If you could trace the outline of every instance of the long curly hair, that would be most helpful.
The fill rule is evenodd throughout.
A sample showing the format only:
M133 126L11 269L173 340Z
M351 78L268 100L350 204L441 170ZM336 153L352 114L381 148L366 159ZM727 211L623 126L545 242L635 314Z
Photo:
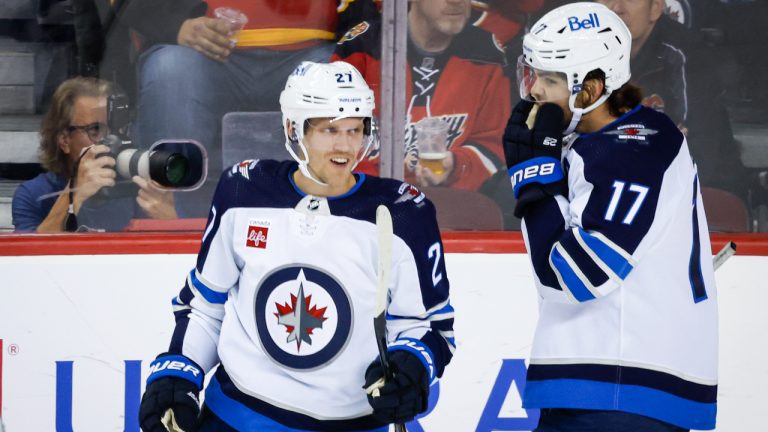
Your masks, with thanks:
M76 77L67 80L60 84L52 97L51 106L43 118L41 125L40 135L39 158L42 165L46 170L69 178L72 169L68 155L61 151L58 142L60 134L67 133L67 129L70 125L76 100L80 97L107 97L112 89L109 82L95 78L87 77Z

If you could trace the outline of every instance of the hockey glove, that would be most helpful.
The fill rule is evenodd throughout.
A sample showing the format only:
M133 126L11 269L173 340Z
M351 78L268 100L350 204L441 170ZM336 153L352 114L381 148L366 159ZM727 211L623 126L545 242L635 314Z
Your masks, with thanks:
M425 411L428 405L429 383L429 373L419 358L404 350L397 350L389 352L389 364L393 374L393 378L385 382L378 390L378 396L374 396L375 392L368 394L368 402L372 406L374 417L387 424L396 423L404 423L413 419L416 415ZM366 380L364 388L370 388L385 375L380 360L375 360L368 368L365 375Z
M532 130L525 122L534 106L533 102L521 100L515 107L505 129L503 141L506 163L517 203L514 214L518 217L522 217L526 206L545 197L566 193L566 182L561 164L562 144L562 133L564 125L564 114L562 108L554 104L548 103L539 107Z
M151 372L147 380L147 386L141 401L139 416L140 426L144 432L164 432L172 430L163 425L170 421L176 424L178 429L187 432L194 432L198 430L198 417L200 410L198 395L202 387L204 374L201 368L191 360L181 355L159 355L150 365Z

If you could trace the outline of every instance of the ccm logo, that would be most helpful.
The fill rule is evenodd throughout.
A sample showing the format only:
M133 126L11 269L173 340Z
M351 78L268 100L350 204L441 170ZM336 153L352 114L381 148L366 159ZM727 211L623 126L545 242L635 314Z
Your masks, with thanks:
M553 174L555 170L555 162L545 163L545 164L529 166L524 169L519 170L513 173L511 177L512 186L514 187L518 182L535 177L540 176L544 176Z
M583 29L597 28L600 27L599 19L597 13L590 13L587 18L581 20L577 17L573 16L568 18L568 24L571 31L577 31Z

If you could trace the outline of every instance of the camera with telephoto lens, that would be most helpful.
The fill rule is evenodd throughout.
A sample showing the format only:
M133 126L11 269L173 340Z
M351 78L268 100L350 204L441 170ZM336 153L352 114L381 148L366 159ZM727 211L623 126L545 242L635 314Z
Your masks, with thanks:
M176 191L190 191L199 188L207 177L207 152L201 144L192 140L161 140L156 142L148 149L138 149L130 140L130 109L127 96L119 93L108 96L107 107L107 121L110 134L103 139L102 143L110 148L110 152L100 154L99 156L111 155L116 161L115 169L118 180L113 188L102 188L100 194L105 198L111 198L136 195L137 186L129 180L135 175L156 182L162 189Z

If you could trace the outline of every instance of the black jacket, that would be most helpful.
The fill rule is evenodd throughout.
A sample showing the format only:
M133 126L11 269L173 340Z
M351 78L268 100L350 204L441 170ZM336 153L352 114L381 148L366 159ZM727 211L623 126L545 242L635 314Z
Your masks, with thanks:
M734 139L728 114L723 103L723 87L717 76L717 63L720 58L715 47L708 46L699 32L688 29L662 14L642 49L631 61L632 81L642 87L645 98L643 104L664 112L687 134L688 145L696 163L702 185L725 189L744 197L746 193L748 173L741 162L738 142Z

